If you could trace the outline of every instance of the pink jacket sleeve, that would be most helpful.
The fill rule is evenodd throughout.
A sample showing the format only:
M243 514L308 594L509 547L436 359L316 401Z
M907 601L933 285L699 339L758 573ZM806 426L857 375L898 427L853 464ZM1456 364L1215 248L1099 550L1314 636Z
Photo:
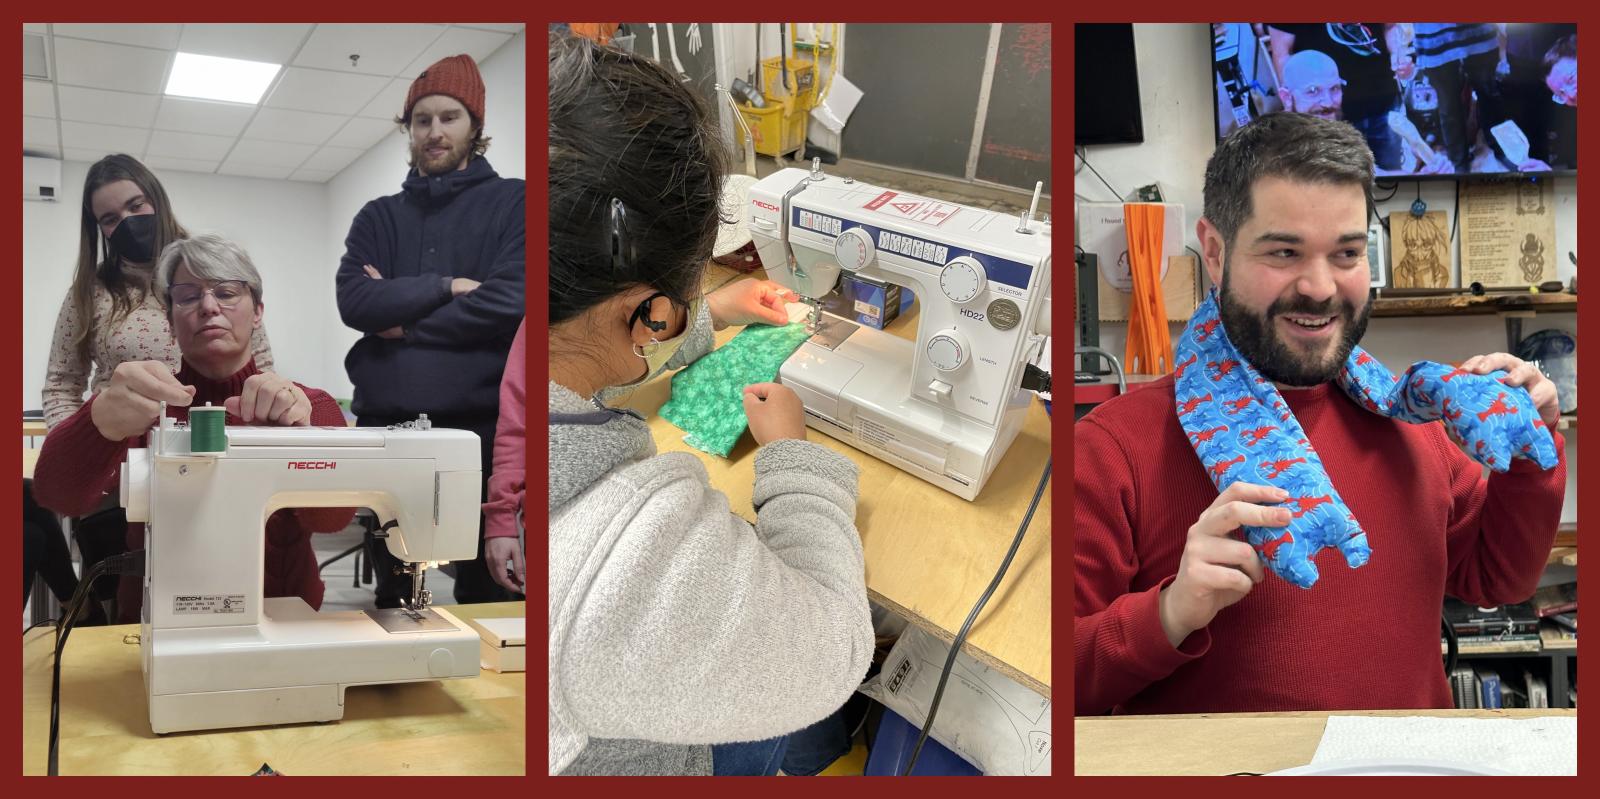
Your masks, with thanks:
M509 353L500 388L499 415L493 450L493 472L488 483L488 500L483 506L485 517L485 538L517 536L516 517L523 506L526 481L526 361L525 340L526 320L519 325Z

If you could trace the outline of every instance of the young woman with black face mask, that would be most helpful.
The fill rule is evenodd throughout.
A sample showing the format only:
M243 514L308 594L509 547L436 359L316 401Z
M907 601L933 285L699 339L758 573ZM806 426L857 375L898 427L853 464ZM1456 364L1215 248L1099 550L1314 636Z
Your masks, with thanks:
M865 588L862 548L854 522L858 488L856 465L842 454L807 440L800 399L788 387L768 382L744 387L744 410L759 448L754 457L754 526L736 514L695 454L657 452L647 424L634 413L605 405L614 390L688 364L712 349L712 330L730 325L787 323L783 301L795 296L769 280L740 280L704 295L701 287L721 219L721 193L729 159L708 107L655 61L581 38L557 35L550 38L549 107L549 772L568 775L639 774L759 775L777 772L791 735L837 711L865 676L875 644Z
M42 396L46 425L52 429L83 406L85 393L104 390L117 366L126 361L161 361L177 373L182 359L159 300L149 289L155 258L169 242L189 236L176 220L161 182L143 165L129 155L111 154L92 165L86 176L82 196L79 252L73 284L63 301L55 327ZM273 359L264 327L256 329L251 342L254 359L262 371L272 371Z

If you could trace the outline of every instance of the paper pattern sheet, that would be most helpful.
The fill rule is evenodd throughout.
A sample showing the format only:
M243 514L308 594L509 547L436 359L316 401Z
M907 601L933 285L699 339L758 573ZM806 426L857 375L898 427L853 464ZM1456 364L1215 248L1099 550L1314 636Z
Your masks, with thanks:
M1456 718L1413 716L1398 717L1331 715L1311 763L1318 765L1354 760L1424 760L1498 769L1516 774L1570 776L1576 774L1577 717L1573 716L1554 716L1526 719L1496 718Z

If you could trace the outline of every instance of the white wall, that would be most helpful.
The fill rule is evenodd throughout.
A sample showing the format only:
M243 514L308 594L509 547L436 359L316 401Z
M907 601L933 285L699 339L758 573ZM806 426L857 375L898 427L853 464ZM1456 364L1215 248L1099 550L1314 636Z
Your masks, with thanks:
M1087 147L1088 162L1124 196L1138 186L1160 181L1168 200L1184 204L1186 245L1199 249L1194 227L1202 209L1203 170L1214 148L1215 138L1209 27L1204 24L1133 24L1145 142L1141 144ZM1361 345L1393 369L1402 369L1416 360L1459 361L1477 354L1507 350L1505 324L1496 316L1374 318ZM1577 251L1577 199L1575 178L1555 178L1558 279L1566 283L1576 272L1566 253ZM1417 197L1417 186L1430 210L1444 211L1449 226L1454 220L1455 183L1449 181L1403 182L1392 200L1378 203L1379 215L1407 210ZM1076 200L1102 202L1119 200L1088 168L1080 168L1075 177ZM1563 521L1576 520L1576 429L1567 432L1569 473ZM1523 335L1554 326L1576 334L1576 314L1545 314L1524 321ZM1101 346L1121 358L1125 346L1126 324L1101 323ZM1459 275L1459 250L1453 257L1453 274ZM1172 338L1175 343L1184 326L1172 326Z
M361 334L340 322L333 290L333 276L345 249L344 243L351 223L364 204L378 197L398 193L407 172L407 138L398 128L326 184L330 225L326 235L328 251L327 292L318 299L333 324L327 331L324 372L329 375L330 384L339 387L338 396L351 397L353 389L343 366L344 357ZM526 29L478 64L485 83L485 134L491 138L486 158L501 177L526 179Z
M331 284L324 274L327 204L323 186L310 183L246 178L153 169L164 186L179 221L192 233L216 233L243 245L262 274L264 290L264 322L272 341L277 370L311 386L324 387L328 384L322 351L324 317L299 299L331 291ZM82 186L90 163L64 162L58 202L23 202L24 311L22 408L39 408L48 354L58 310L71 285L77 257Z

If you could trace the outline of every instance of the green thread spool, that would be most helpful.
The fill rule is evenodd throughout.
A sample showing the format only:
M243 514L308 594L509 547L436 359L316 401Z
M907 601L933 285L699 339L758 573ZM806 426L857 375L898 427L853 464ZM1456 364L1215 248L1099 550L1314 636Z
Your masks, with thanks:
M225 420L226 413L225 408L208 404L203 407L191 408L189 412L190 442L190 453L215 453L226 452L228 448Z

